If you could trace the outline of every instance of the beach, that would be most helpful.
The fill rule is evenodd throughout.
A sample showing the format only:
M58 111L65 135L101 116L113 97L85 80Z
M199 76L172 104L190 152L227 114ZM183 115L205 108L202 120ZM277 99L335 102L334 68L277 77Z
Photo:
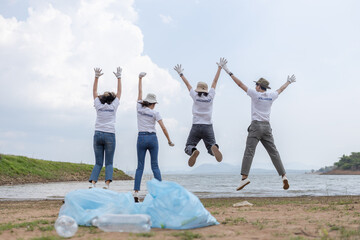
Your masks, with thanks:
M219 225L195 229L185 230L153 229L148 233L106 233L94 227L80 227L73 239L161 239L293 239L360 239L360 196L308 196L306 197L263 197L229 198L206 198L201 200L205 207L218 221ZM59 210L64 201L60 200L43 200L29 201L0 201L0 239L31 239L35 240L46 239L62 239L57 234L54 228L54 223L57 219ZM254 206L240 207L234 207L233 204L247 200Z

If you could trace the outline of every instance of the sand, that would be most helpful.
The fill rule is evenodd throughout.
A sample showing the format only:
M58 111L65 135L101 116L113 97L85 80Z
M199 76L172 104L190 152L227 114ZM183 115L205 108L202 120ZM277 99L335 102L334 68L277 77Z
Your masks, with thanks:
M80 227L73 239L93 240L106 239L221 239L299 239L360 239L360 196L323 197L264 198L233 198L211 199L200 199L208 210L218 221L219 225L202 228L187 230L152 229L150 233L141 234L129 233L106 233L94 227ZM47 240L62 239L57 234L53 226L63 201L55 200L42 200L40 201L0 201L0 239L28 239ZM254 206L233 207L233 204L246 200Z

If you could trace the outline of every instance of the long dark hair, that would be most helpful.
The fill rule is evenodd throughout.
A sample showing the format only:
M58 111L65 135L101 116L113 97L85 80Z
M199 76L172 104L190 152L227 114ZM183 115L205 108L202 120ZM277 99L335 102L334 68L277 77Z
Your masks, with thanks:
M155 103L150 103L146 101L142 101L140 104L143 106L141 107L149 107L153 105L155 105Z
M114 92L105 92L104 94L99 96L99 99L102 104L106 104L104 103L110 104L112 103L116 96Z
M197 92L198 96L201 97L204 93L204 96L207 96L209 94L205 92Z

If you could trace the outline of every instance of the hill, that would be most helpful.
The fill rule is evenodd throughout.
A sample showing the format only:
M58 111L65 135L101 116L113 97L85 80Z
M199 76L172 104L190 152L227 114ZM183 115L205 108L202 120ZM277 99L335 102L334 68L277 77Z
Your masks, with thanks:
M22 184L29 183L59 182L66 181L88 181L90 175L94 165L86 164L82 164L63 162L58 162L35 159L22 156L6 155L0 155L0 185ZM130 180L134 178L127 175L121 170L114 168L113 176L113 180ZM99 177L99 181L104 180L105 175L105 171L103 167Z

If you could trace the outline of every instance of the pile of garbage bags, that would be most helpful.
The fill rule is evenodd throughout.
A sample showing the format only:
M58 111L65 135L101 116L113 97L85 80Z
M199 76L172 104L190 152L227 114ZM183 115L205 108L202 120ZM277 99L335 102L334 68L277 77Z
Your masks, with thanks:
M65 215L72 217L76 221L78 225L90 226L93 219L105 214L148 214L151 218L151 228L157 228L180 229L189 229L202 227L219 224L215 218L206 210L199 199L195 195L188 191L180 185L174 182L166 181L160 181L153 179L147 182L148 193L143 202L135 203L131 193L119 193L109 190L95 188L91 189L84 189L72 191L65 196L65 202L59 212L59 216Z

